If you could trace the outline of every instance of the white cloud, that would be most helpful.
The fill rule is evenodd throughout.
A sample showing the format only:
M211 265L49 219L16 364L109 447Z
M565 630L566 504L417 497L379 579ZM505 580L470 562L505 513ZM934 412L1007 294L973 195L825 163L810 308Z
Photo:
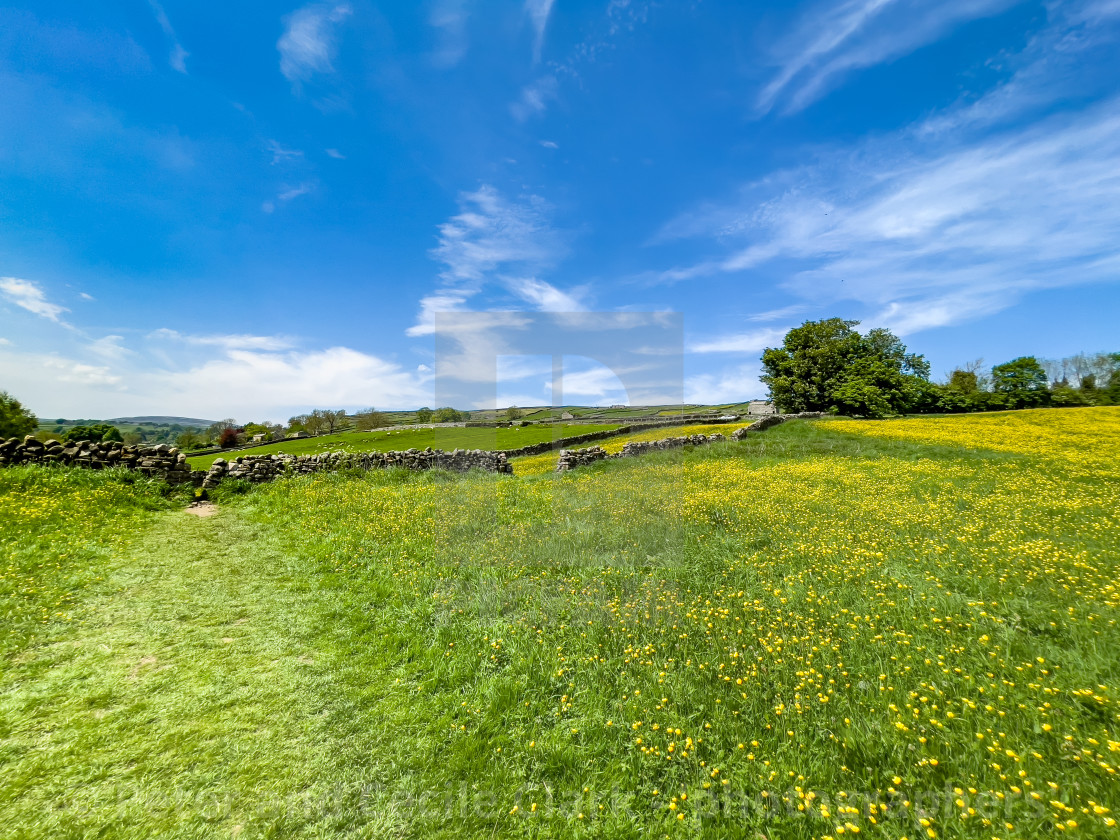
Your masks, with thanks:
M766 269L787 275L781 287L818 307L846 300L862 302L873 314L867 322L892 326L901 334L964 321L1004 309L1032 290L1094 282L1115 282L1120 262L1120 101L1112 100L1080 113L1060 113L1028 127L974 137L911 130L867 143L853 152L824 155L818 167L775 175L745 188L742 200L731 207L702 209L667 226L668 234L697 235L705 226L716 241L747 243L721 258L708 258L678 273L696 275Z
M561 249L559 238L549 225L547 218L550 208L542 199L532 195L518 204L503 198L494 187L484 185L477 192L460 194L460 213L439 227L439 245L432 252L433 257L447 266L440 276L447 281L478 280L501 266L520 265L547 265L554 260Z
M539 143L542 147L550 149L558 149L559 147L557 143L553 141L549 140L540 140Z
M543 114L547 107L548 101L556 98L558 86L555 76L549 75L541 78L523 88L519 99L510 106L511 114L519 121L524 121L530 117Z
M551 267L565 252L563 238L551 225L549 219L551 208L540 198L532 195L518 202L508 200L492 187L484 185L477 192L460 194L458 214L439 226L439 242L430 255L445 266L439 275L441 288L421 299L417 323L406 331L409 336L433 334L435 312L462 310L490 284L491 291L502 288L523 302L542 310L583 309L574 290L566 292L535 276L523 276L516 272L535 272Z
M690 345L689 351L695 353L757 353L771 345L780 344L788 328L766 328L747 332L698 340Z
M529 303L541 311L564 312L578 311L584 308L577 294L564 292L544 281L534 278L505 278L505 285L520 298Z
M406 330L406 335L413 337L433 334L435 330L435 317L437 313L461 310L470 296L470 292L446 290L422 297L420 301L420 311L417 318L417 323Z
M93 301L96 299L91 295L84 292L80 292L79 297L83 300L89 301Z
M594 364L583 369L568 370L569 361L565 358L565 369L561 377L561 391L560 398L564 404L583 403L595 405L621 403L628 403L629 399L625 388L617 373L602 364ZM552 381L550 377L544 384L549 394L549 402L555 402L552 392Z
M290 349L294 346L294 339L281 336L262 336L247 334L212 334L206 335L184 334L168 328L160 328L148 334L148 339L177 341L193 345L218 347L228 351L237 350L275 351Z
M437 67L447 68L455 66L465 55L469 46L466 27L469 16L468 0L437 0L432 9L428 22L437 32L437 45L432 54L432 61Z
M716 373L690 376L685 381L685 402L691 404L710 405L764 397L767 393L767 389L759 379L762 370L757 363L729 366Z
M91 416L108 417L137 414L229 417L280 420L313 407L343 407L351 409L372 404L388 408L416 406L433 403L429 378L403 369L397 364L347 347L335 347L306 351L237 348L237 344L268 344L257 337L231 336L192 337L203 357L193 356L187 361L157 353L125 354L108 365L85 358L48 354L20 353L0 348L0 378L11 391L41 416ZM159 337L179 334L161 330L154 334Z
M304 182L292 187L287 187L277 194L277 199L282 202L287 202L293 199L311 192L315 189L316 184L313 182Z
M554 2L554 0L525 0L525 10L530 20L534 33L534 41L533 52L534 60L539 62L547 25Z
M276 44L280 55L280 71L295 87L319 74L334 72L333 62L336 52L336 25L351 14L351 7L344 3L335 5L325 4L314 4L306 6L285 17L285 31Z
M190 55L181 45L162 6L155 0L148 0L157 21L170 43L169 65L179 73L187 74L185 59Z
M265 146L272 156L271 164L275 165L301 159L305 156L301 150L287 148L275 140L269 140Z
M336 149L332 148L325 149L325 153L330 157L338 160L342 160L346 159L346 156Z
M762 113L773 109L780 100L785 101L785 111L792 112L803 109L839 83L842 77L854 70L868 67L898 58L937 40L962 23L1000 13L1021 0L838 0L829 0L808 11L789 36L779 41L774 58L779 67L774 77L759 94L757 106Z
M61 314L70 310L48 301L42 288L37 284L28 280L12 277L0 277L0 292L11 302L24 309L61 325L68 325L60 318Z
M12 342L9 339L0 337L0 346L11 346Z
M118 360L132 354L132 351L123 346L123 337L119 335L108 335L89 343L89 350L95 355L110 360Z

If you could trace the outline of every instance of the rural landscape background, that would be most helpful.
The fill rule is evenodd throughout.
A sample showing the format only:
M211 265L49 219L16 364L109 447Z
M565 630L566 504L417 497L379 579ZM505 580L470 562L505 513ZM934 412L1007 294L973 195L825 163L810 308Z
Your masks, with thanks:
M1120 838L1120 4L1113 0L799 0L789 3L635 0L369 0L42 2L0 1L0 838L743 838L749 840Z

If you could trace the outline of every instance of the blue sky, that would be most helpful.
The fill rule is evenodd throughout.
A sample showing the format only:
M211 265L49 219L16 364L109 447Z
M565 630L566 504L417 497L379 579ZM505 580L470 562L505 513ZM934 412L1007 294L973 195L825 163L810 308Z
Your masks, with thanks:
M44 417L148 414L279 419L312 407L408 407L433 403L434 313L451 309L491 313L493 329L468 340L503 357L498 402L541 403L550 400L551 361L521 359L499 312L680 312L685 395L691 402L729 401L761 396L758 356L804 319L839 316L894 329L942 375L959 363L1119 349L1120 282L1120 0L825 0L803 3L565 0L207 4L135 0L118 4L10 3L0 11L0 384ZM573 354L565 361L564 400L598 405L626 400L614 374Z

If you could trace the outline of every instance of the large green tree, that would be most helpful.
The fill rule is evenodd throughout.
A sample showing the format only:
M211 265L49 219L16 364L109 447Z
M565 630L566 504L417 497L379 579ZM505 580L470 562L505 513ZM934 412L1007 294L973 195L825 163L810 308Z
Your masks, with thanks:
M992 390L1004 397L1008 408L1029 408L1046 404L1049 400L1048 378L1043 367L1034 356L1024 356L992 368Z
M928 399L929 363L920 355L909 353L899 338L886 329L876 328L863 335L855 329L860 322L833 318L819 321L808 321L787 333L780 348L766 348L762 357L764 373L761 378L769 387L773 401L783 411L830 411L874 417L883 417L909 410Z
M5 439L24 436L33 432L37 427L38 421L35 415L27 409L14 397L4 391L0 391L0 439Z

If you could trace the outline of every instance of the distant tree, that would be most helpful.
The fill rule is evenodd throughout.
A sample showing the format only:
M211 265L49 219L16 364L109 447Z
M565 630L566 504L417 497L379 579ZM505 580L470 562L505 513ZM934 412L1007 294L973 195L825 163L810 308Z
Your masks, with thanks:
M6 391L0 391L0 439L7 439L13 437L21 437L31 433L35 430L38 424L36 416Z
M226 427L220 434L218 440L218 445L223 449L235 446L240 442L240 437L237 429L230 427Z
M1051 387L1048 400L1051 405L1058 407L1071 407L1092 405L1094 400L1081 388L1075 389L1066 384L1060 384Z
M109 424L97 424L93 425L82 425L73 427L65 433L64 440L68 442L79 441L92 441L97 442L110 441L123 442L123 435L119 429Z
M136 445L141 443L145 440L143 434L138 431L131 431L123 434L123 442L128 445Z
M304 428L309 434L316 435L322 434L326 428L326 424L322 410L317 409L306 415L301 415L302 424Z
M1120 405L1120 368L1113 371L1109 378L1107 386L1103 390L1101 395L1104 401L1112 405Z
M211 443L219 441L221 436L226 429L234 428L238 428L237 420L230 418L226 418L208 426L204 433L206 440Z
M979 384L976 372L960 369L954 369L950 375L947 388L958 393L969 395L976 393L979 389Z
M359 430L366 431L385 427L391 424L385 414L371 407L357 412L353 415L355 427Z
M1079 385L1079 390L1088 394L1093 394L1097 389L1097 377L1095 373L1090 372L1084 374L1081 378Z
M515 421L521 419L523 415L521 409L516 406L511 406L506 409L505 414L506 419L510 421Z
M427 407L422 407L416 411L415 418L418 423L427 423L431 422L433 415L433 410Z
M1028 408L1047 404L1049 396L1047 374L1036 358L1032 356L1024 356L992 368L993 390L997 393L1003 395L1009 408Z
M854 329L859 322L833 318L820 321L808 321L787 333L781 348L766 348L762 357L764 373L761 378L769 387L773 401L782 411L830 411L874 417L882 417L908 410L917 402L929 401L930 390L925 385L929 372L929 363L920 355L908 353L903 343L887 329L876 328L863 335Z
M188 450L201 447L203 444L203 437L195 430L188 429L179 433L176 439L176 443L178 447L184 450Z
M324 425L328 433L333 434L347 424L348 420L348 416L346 410L322 410L322 414Z
M459 422L465 419L465 414L456 410L451 407L443 407L436 410L433 416L434 421L440 423Z

